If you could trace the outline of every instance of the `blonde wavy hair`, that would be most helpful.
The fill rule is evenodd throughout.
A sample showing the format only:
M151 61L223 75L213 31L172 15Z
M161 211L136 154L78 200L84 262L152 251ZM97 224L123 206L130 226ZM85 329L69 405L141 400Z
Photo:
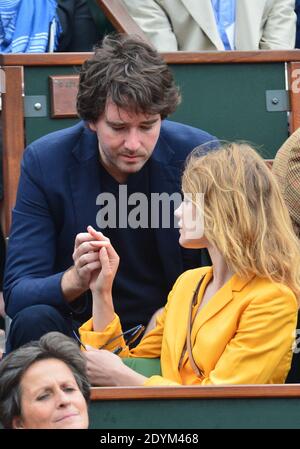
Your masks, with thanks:
M300 244L293 230L290 218L274 176L264 161L253 148L244 143L229 143L203 154L203 148L197 147L192 153L188 160L183 174L182 185L184 193L188 193L195 203L197 197L197 193L204 193L204 233L209 242L220 251L230 269L242 277L247 277L252 274L285 284L291 288L299 299L300 295Z

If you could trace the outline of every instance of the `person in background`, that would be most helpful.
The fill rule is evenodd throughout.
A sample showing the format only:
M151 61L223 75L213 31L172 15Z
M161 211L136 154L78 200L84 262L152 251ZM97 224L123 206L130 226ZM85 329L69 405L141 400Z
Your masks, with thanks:
M293 231L289 215L274 177L262 158L249 145L232 143L204 154L198 148L189 159L183 175L182 186L185 199L175 213L179 220L180 234L179 244L185 248L208 248L213 265L186 271L175 282L163 312L158 316L155 328L145 336L137 347L129 351L124 340L119 319L114 310L112 288L119 261L118 255L110 244L100 249L99 258L102 268L99 274L92 277L90 286L93 296L93 317L79 329L82 343L97 348L84 352L87 359L87 373L92 384L105 386L112 385L209 385L232 384L263 384L284 383L291 364L293 336L296 324L298 304L297 299L300 293L300 244ZM125 366L117 353L125 357L160 358L162 375L146 377ZM105 240L104 236L90 229L91 236L96 240Z
M99 272L98 250L102 243L91 244L91 237L87 230L88 225L103 231L111 240L122 258L120 268L114 284L115 305L125 329L133 327L136 322L146 325L155 311L163 305L167 293L178 275L188 268L207 264L206 252L183 250L178 243L178 230L174 224L174 195L181 202L180 179L185 159L195 146L216 139L204 131L164 119L175 111L180 101L180 94L169 67L153 47L137 37L121 35L107 35L92 57L83 64L80 74L77 108L82 121L74 126L45 136L29 145L24 154L16 203L13 213L4 280L4 296L7 313L12 319L6 346L8 352L50 331L57 331L72 336L74 331L91 316L91 298L89 286L91 276ZM144 221L134 220L139 201L133 200L139 195L146 203ZM166 199L167 207L151 207L155 198Z
M300 128L298 128L284 143L278 151L274 159L272 167L272 171L277 180L280 189L291 218L296 235L300 238Z
M59 36L57 51L60 52L87 52L92 51L95 44L108 32L114 31L112 29L103 18L101 25L106 28L99 27L94 19L92 10L89 1L85 0L57 0L57 12L61 28L61 32ZM101 11L95 3L95 13L98 11L99 21L101 17Z
M0 53L31 53L52 52L57 48L59 35L61 30L57 14L57 4L55 0L21 0L0 0Z
M0 421L5 428L10 429L88 429L88 405L90 393L90 388L86 373L86 365L85 360L76 343L71 339L57 332L52 332L45 335L38 341L29 343L8 355L0 364Z
M290 215L290 216L296 236L300 239L300 128L298 128L283 144L276 154L272 167L272 171L278 182L278 185ZM294 350L291 369L287 378L286 383L300 383L300 360L299 341L300 315L298 312L298 321L296 331L296 344Z
M131 15L158 50L163 52L176 51L256 50L267 50L292 49L295 45L296 17L294 10L296 0L192 0L188 1L182 0L123 0L128 10Z

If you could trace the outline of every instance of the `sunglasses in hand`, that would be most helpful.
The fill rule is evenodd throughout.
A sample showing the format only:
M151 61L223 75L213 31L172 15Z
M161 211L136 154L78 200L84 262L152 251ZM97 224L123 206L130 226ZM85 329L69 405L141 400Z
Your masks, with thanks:
M118 335L113 337L107 341L107 342L103 345L98 349L105 349L105 347L114 341L122 336L124 337L125 343L126 346L130 347L130 345L134 343L140 336L144 331L146 327L140 324ZM76 339L85 350L87 350L86 346L82 343L80 339L76 333L73 329L73 334ZM118 347L112 351L115 354L119 354L124 348L120 346Z

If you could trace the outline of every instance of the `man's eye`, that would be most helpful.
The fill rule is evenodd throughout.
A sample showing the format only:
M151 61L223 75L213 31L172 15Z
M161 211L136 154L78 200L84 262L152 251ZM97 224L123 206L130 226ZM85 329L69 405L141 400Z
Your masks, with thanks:
M142 130L149 130L153 128L153 125L144 125L140 127Z
M120 131L126 129L122 126L112 126L111 128L116 131Z

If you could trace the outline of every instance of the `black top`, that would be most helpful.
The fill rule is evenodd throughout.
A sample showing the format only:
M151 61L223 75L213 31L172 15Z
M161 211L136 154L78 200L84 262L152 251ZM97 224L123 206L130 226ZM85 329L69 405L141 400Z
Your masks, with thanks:
M101 192L111 193L115 197L116 215L116 224L113 223L114 211L107 207L108 201L104 207L108 213L103 215L107 228L103 222L100 226L106 236L110 238L112 244L120 257L120 263L113 289L113 297L116 313L120 316L123 330L128 329L138 324L147 324L150 316L166 301L168 292L160 257L158 253L155 234L151 228L151 216L149 180L149 161L139 172L129 175L127 184L120 184L101 166ZM145 195L143 205L132 196L133 205L128 205L128 198L136 192ZM143 206L143 220L139 212ZM108 214L110 214L111 223L110 224Z

